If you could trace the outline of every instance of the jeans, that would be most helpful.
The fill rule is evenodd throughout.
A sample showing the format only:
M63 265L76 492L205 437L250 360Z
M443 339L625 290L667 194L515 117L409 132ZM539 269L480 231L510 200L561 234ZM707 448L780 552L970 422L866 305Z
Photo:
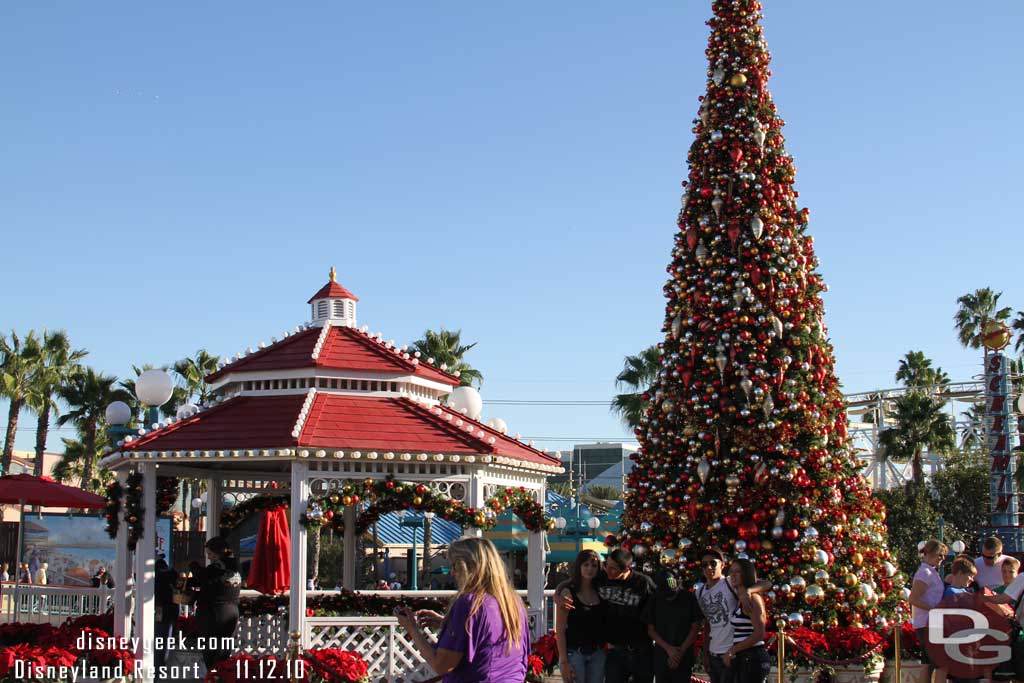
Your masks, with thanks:
M733 683L766 683L771 667L771 659L767 650L764 646L756 646L738 653L732 663L733 673Z
M602 648L585 655L580 649L567 651L568 660L573 669L576 683L604 683L606 653Z
M674 669L669 669L659 670L655 672L655 683L691 683L692 673L692 664L681 664Z
M628 683L631 679L633 683L653 683L653 672L652 665L653 653L650 647L631 648L613 647L607 654L605 666L605 683Z
M722 655L710 654L709 674L711 683L734 683L734 669L725 665L723 659Z

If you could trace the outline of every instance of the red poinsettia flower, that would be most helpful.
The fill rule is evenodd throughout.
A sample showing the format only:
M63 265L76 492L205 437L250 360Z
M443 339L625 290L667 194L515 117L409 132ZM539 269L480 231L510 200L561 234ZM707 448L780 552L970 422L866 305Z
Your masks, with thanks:
M304 653L303 658L311 669L331 683L358 683L365 680L368 675L368 665L361 655L355 652L339 649L328 648L319 650L310 650Z

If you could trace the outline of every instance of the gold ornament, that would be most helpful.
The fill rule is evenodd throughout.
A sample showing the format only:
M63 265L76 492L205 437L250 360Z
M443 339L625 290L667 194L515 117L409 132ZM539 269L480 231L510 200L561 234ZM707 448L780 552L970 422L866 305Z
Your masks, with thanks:
M851 588L855 586L859 583L858 577L855 574L849 573L845 575L843 580L845 585L846 586Z
M863 556L860 552L855 552L850 555L850 560L853 565L859 567L863 564Z
M343 497L342 496L341 501L344 506L350 506L353 502L351 497L347 495Z
M735 73L730 79L730 85L734 87L742 87L746 85L748 79L746 75L742 73Z
M336 494L330 494L329 499L330 503L335 504L336 504L340 501L340 497Z
M421 506L423 502L422 498L418 496L415 496L412 501L415 506Z

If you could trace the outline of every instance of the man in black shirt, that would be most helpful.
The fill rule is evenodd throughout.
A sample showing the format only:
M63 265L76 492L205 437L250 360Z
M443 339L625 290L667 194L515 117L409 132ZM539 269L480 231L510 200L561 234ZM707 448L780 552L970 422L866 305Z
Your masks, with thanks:
M653 675L651 638L648 634L645 610L649 597L655 592L654 582L647 576L632 570L632 553L623 549L617 549L608 554L605 563L606 579L598 584L597 590L606 607L609 649L605 666L605 683L627 683L631 678L634 683L651 683Z
M689 590L680 588L674 575L665 568L656 573L655 581L657 588L655 594L648 599L645 614L649 635L655 640L654 661L654 674L657 683L690 683L694 657L694 644L704 617L695 597Z

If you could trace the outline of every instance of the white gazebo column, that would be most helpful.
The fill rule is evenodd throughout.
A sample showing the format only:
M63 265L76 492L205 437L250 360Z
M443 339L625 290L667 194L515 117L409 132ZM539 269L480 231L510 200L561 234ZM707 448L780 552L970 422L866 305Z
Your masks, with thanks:
M122 513L115 541L115 556L113 566L109 568L114 580L113 598L114 614L114 636L118 638L126 638L130 636L131 628L130 620L132 615L128 614L128 590L127 581L131 573L130 554L128 550L128 529ZM121 470L117 472L117 480L123 489L126 485L128 471Z
M468 483L468 505L479 510L483 508L485 503L485 483L484 470L480 468L475 468L470 475L470 480ZM463 538L474 537L481 537L482 533L481 529L474 527L463 527Z
M356 590L356 535L357 505L348 505L343 512L344 525L343 544L343 578L342 583L344 589L351 590Z
M308 476L308 464L304 461L292 461L291 467L290 533L291 537L291 578L289 598L289 633L301 633L302 645L307 646L304 630L306 602L307 546L307 535L305 527L301 523L301 518L307 507L310 495Z
M136 593L133 636L138 644L135 653L136 662L141 662L143 677L149 677L153 669L153 651L152 640L154 635L155 579L155 538L156 516L156 462L146 462L139 465L142 476L143 535L138 541L135 551L135 582L134 589Z
M545 532L530 532L528 536L527 567L527 597L530 607L529 613L533 631L531 635L535 639L547 633L545 602L544 594L545 574Z
M207 494L205 528L205 534L207 541L219 535L220 529L220 522L222 507L222 482L220 476L207 478Z

